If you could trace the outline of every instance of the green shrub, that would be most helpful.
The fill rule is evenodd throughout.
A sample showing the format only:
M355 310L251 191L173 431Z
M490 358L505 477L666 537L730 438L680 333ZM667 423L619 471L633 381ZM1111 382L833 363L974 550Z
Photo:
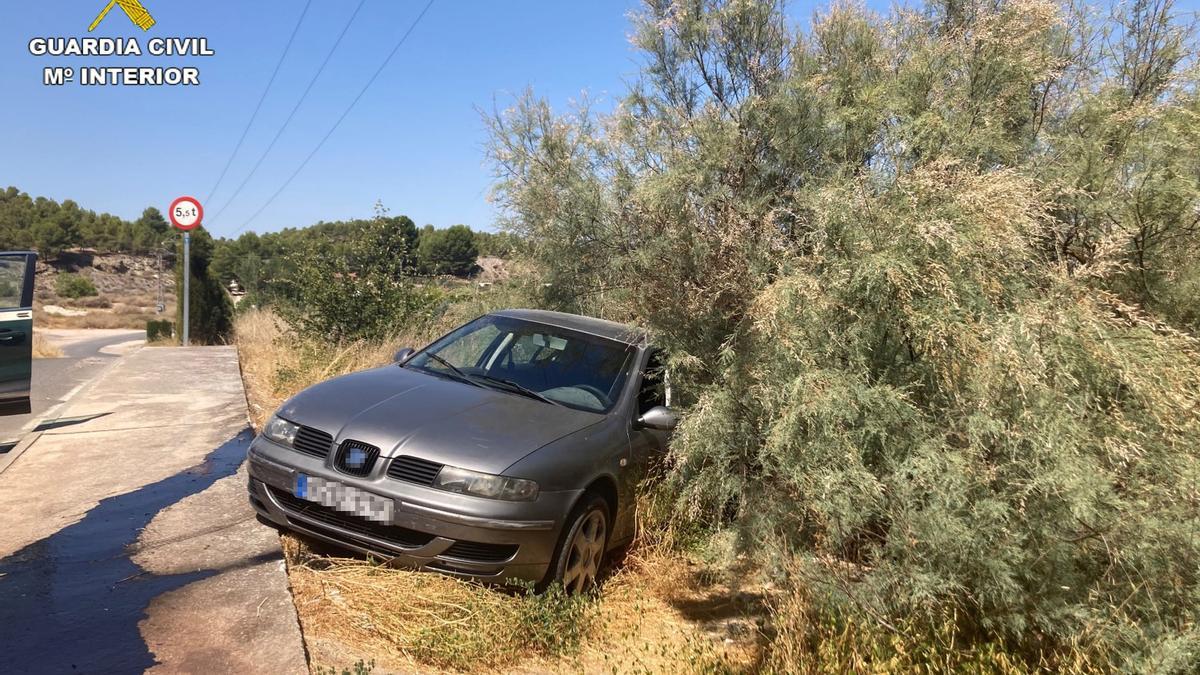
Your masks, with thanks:
M174 323L168 320L151 320L146 323L147 342L153 343L162 340L171 340L174 336Z
M421 233L419 241L418 256L421 267L426 274L441 275L468 276L474 269L479 252L475 234L466 225L455 225L443 230L437 230L427 226Z
M92 281L88 278L78 274L68 273L58 274L56 281L56 293L61 297L75 299L91 296L98 296L98 291Z
M233 306L225 289L215 275L210 264L213 256L214 244L212 237L205 230L197 229L191 233L191 250L189 299L189 342L194 345L219 344L224 343L232 329ZM180 295L176 305L176 324L182 327L184 302L182 296L184 258L181 241L177 246L175 273L176 287Z
M890 657L937 637L965 668L976 649L1026 669L1077 651L1100 654L1100 664L1140 671L1195 672L1200 661L1200 345L1188 331L1196 317L1194 294L1161 291L1197 277L1200 127L1194 36L1166 2L1121 3L1106 20L1041 0L941 2L884 17L841 3L818 15L810 32L795 32L775 2L652 2L636 20L634 40L646 52L647 72L614 113L597 117L584 106L564 116L529 95L491 121L498 201L545 283L544 301L555 307L646 324L669 351L673 380L687 409L670 451L665 523L690 536L736 532L737 546L767 571L814 590L809 611L872 644L868 662L844 669L887 669ZM1118 49L1081 48L1088 35L1114 36Z
M339 250L335 256L321 241L309 241L288 257L292 272L286 281L287 300L278 307L283 318L299 333L327 344L333 340L378 339L402 332L407 332L429 320L438 297L436 291L416 288L410 280L405 263L407 240L406 231L382 216L372 221L359 222L343 242L338 242Z
M516 630L522 637L528 648L536 653L552 657L577 654L594 617L596 598L584 594L568 595L561 585L554 584L540 594L534 592L532 588L527 586L516 611Z
M367 662L361 659L353 664L352 668L341 668L321 666L316 666L316 675L370 675L376 666L374 660Z

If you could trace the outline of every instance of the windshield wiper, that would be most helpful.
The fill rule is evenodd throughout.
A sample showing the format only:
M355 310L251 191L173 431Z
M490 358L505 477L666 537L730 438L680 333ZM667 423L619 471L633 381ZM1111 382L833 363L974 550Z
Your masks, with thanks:
M427 356L450 370L450 375L459 380L472 385L481 387L485 386L476 381L480 379L497 384L511 391L557 406L565 405L547 397L514 381L483 374L475 375L469 375L458 368L444 358L433 352L425 352Z
M447 373L456 379L469 384L479 387L481 385L447 360L433 352L427 352L426 356L436 361L450 370L451 372Z
M549 398L540 393L526 387L514 381L483 374L479 374L472 377L474 377L498 384L517 393L557 406L563 406L564 404Z

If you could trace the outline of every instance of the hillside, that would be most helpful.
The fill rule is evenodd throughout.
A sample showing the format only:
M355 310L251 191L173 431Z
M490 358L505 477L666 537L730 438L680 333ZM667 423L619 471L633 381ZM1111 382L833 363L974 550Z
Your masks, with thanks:
M162 289L164 310L161 314L156 312L159 296L158 256L121 253L99 253L85 248L62 252L52 260L39 260L35 280L35 324L40 327L71 328L144 328L147 320L174 317L175 285L172 258L163 257ZM60 281L68 275L75 275L88 280L97 293L75 298L60 295Z

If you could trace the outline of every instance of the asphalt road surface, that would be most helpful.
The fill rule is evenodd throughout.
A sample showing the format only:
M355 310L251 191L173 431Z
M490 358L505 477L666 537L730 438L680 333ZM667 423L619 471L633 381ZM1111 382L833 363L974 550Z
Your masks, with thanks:
M120 358L123 351L113 348L144 339L144 330L47 330L42 332L63 351L65 357L52 359L34 359L32 366L32 414L0 417L0 451L4 451L20 439L27 425L40 418L85 384L95 378Z

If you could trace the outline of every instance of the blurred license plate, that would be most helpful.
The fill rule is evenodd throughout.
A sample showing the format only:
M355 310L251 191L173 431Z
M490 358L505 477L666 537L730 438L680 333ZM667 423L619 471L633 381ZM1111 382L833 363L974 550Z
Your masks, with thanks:
M394 501L339 482L298 473L294 490L296 497L317 503L339 511L382 523L390 523L394 513Z

